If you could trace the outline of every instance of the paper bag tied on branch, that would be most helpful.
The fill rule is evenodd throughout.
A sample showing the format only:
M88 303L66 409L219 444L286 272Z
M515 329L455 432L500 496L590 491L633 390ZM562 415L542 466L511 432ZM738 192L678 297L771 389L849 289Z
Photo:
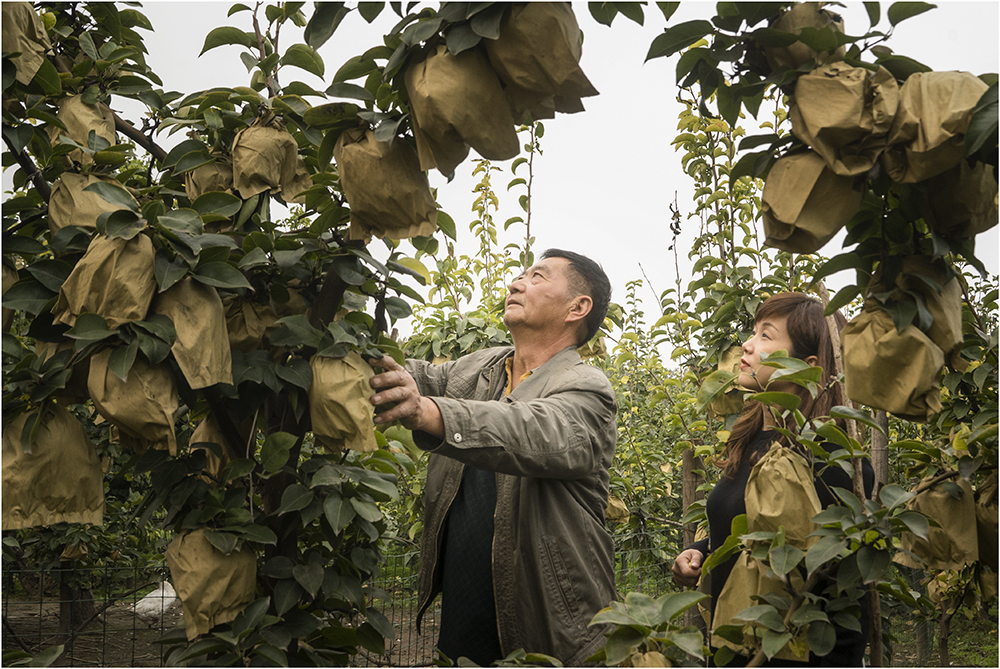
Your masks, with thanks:
M764 631L753 629L758 625L744 622L735 618L742 610L761 603L750 598L754 595L762 596L774 593L788 594L781 579L767 576L767 569L765 565L750 556L748 551L742 551L737 559L715 605L712 620L712 628L713 632L721 626L731 624L744 626L744 644L748 647L755 646L755 637L759 638ZM808 658L808 642L804 633L783 649L773 657L782 660L804 660ZM712 643L714 647L726 646L743 655L747 652L743 645L735 644L720 636L712 634ZM788 574L794 588L801 589L804 584L796 569ZM795 654L793 647L801 650L801 656Z
M545 3L514 3L502 19L498 40L483 40L491 65L505 85L516 121L525 123L527 113L535 120L553 117L555 111L570 113L583 111L582 98L598 94L579 66L582 50L582 34L570 4L561 2Z
M840 176L854 176L866 173L873 167L886 146L887 136L898 107L899 89L895 78L881 66L875 74L864 68L853 68L841 61L823 66L797 80L793 104L789 111L793 133L823 158L827 167Z
M914 256L904 257L900 274L896 278L896 285L899 290L917 293L922 296L933 321L929 329L925 332L930 339L944 354L946 360L951 360L953 366L967 367L967 363L957 355L964 338L962 327L962 288L955 276L949 277L944 267L935 264L931 256Z
M845 384L848 397L856 402L887 411L914 422L926 422L930 416L941 410L940 393L940 372L944 365L944 353L920 330L911 324L898 334L890 313L875 304L867 303L861 314L845 325L842 336Z
M721 395L710 404L710 410L714 416L721 418L734 413L739 413L744 407L743 393L737 387ZM742 346L736 345L729 348L721 357L717 366L718 371L727 371L735 374L739 374L740 361L743 354Z
M246 457L247 446L253 426L253 417L249 418L237 427L243 442L238 444L234 444L226 438L214 414L209 413L198 425L190 439L191 451L203 450L207 458L206 470L212 478L207 480L211 485L216 485L222 469L235 458ZM217 444L221 452L221 456L211 449L200 444Z
M770 28L799 35L803 28L822 29L828 27L839 33L844 33L844 23L840 16L823 8L824 2L803 2L795 5L773 22ZM766 60L773 69L783 65L795 70L813 60L818 64L843 60L846 53L846 46L841 46L832 53L826 51L818 53L802 42L796 42L786 47L767 47L763 49Z
M451 175L468 153L468 144L486 159L504 160L514 157L519 152L519 143L512 116L498 79L482 52L475 47L453 56L442 43L426 59L409 67L405 75L405 83L410 102L412 124L422 171L437 167L442 174Z
M51 44L42 21L29 2L3 2L0 6L2 10L2 37L3 51L11 53L20 52L20 55L12 59L16 69L15 80L24 85L29 84L43 63L46 52L51 49Z
M72 96L60 100L57 118L65 124L66 130L53 126L49 126L49 133L53 146L58 145L60 136L64 135L81 145L88 146L89 133L92 130L111 145L116 145L115 123L113 112L104 104L89 105L83 101L81 96ZM71 160L85 164L93 163L93 157L78 148L67 154Z
M943 485L939 484L919 493L906 504L908 509L920 512L939 523L940 527L930 527L927 541L911 533L904 533L902 537L902 548L909 551L926 562L926 566L905 553L899 551L894 558L896 562L909 567L936 570L958 570L979 559L974 495L970 483L959 476L950 480L961 488L960 500L952 497Z
M84 359L74 364L71 375L63 389L57 390L53 393L53 397L65 404L70 403L85 403L89 398L88 384L89 368L89 359ZM63 351L74 351L76 341L71 339L65 339L59 342L48 342L36 339L35 346L35 354L43 361Z
M111 239L99 234L92 240L85 254L73 269L61 288L56 304L52 309L55 322L73 326L80 314L87 312L101 315L112 329L145 318L156 287L154 272L154 251L152 241L145 234L139 234L130 240L118 238Z
M65 227L72 225L95 230L98 217L105 213L125 209L123 205L111 204L97 193L83 190L94 183L105 183L120 189L122 193L130 196L124 186L112 177L94 174L85 175L66 172L54 184L49 204L49 227L52 234Z
M240 296L227 296L223 301L229 342L232 349L236 349L245 353L262 348L267 345L266 336L279 317L272 306L268 303L255 302Z
M95 447L87 437L82 425L68 410L57 404L48 404L42 409L41 422L29 454L22 451L21 432L30 414L25 412L12 420L4 431L2 441L2 527L3 531L51 525L61 522L102 525L105 504L102 469Z
M259 117L250 127L237 133L232 147L233 177L235 187L244 199L269 191L279 192L285 201L298 203L305 202L301 193L313 185L308 171L298 153L298 146L294 138L273 114Z
M888 136L888 148L883 158L884 166L893 180L900 183L915 183L935 176L953 168L964 158L965 150L964 140L967 127L977 103L988 87L982 80L968 72L919 72L910 75L901 88L899 107Z
M986 231L998 224L998 184L992 167L984 163L976 163L972 168L964 158L958 165L924 182L924 192L920 200L921 214L930 228L944 236L954 238L969 238Z
M188 276L157 296L152 308L153 312L169 317L173 323L177 336L171 350L177 363L192 389L200 389L221 383L232 384L232 360L224 306L216 290Z
M178 596L181 600L187 637L189 641L210 631L214 626L231 622L250 603L254 600L257 568L256 557L252 551L245 548L227 555L219 551L209 541L202 529L177 536L168 547L165 555L171 572L171 578Z
M234 185L234 175L231 160L217 155L216 160L184 173L185 189L188 199L192 202L202 195L207 192L220 192L231 193Z
M979 558L982 564L997 572L998 568L998 542L1000 542L1000 533L998 533L998 493L997 474L995 469L976 492L976 518L979 552Z
M333 358L316 355L309 361L314 379L308 393L312 427L316 442L332 453L340 453L345 448L366 452L378 450L373 425L374 408L369 399L375 393L368 382L374 374L372 367L355 351L342 358Z
M142 355L137 356L126 380L122 380L107 366L112 350L106 349L91 356L88 387L91 398L99 414L119 429L122 445L143 452L149 448L169 451L171 455L177 455L177 446L174 428L174 418L179 405L176 383L168 365L162 363L151 367Z
M803 456L775 442L753 467L748 479L745 492L748 532L777 532L782 525L785 529L787 543L806 551L819 540L819 536L808 536L818 527L811 519L823 510L815 488L815 478L813 470Z
M782 157L772 167L765 184L762 195L763 220L766 238L765 243L773 247L795 253L813 253L826 244L859 210L863 196L862 191L854 187L854 178L836 175L816 152L809 152Z
M371 235L381 238L400 239L416 236L429 236L436 230L437 210L426 175L421 169L417 155L405 141L379 142L373 132L359 127L342 132L333 150L344 194L350 206L351 226L349 236L352 240L364 239Z

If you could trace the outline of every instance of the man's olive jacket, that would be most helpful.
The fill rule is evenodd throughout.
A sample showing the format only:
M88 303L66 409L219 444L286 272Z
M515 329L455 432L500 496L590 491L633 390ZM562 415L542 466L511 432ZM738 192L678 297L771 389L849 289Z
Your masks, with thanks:
M519 648L556 657L567 666L578 666L604 645L603 626L587 627L593 616L615 599L613 542L605 526L610 467L616 442L616 401L612 386L601 371L583 362L573 347L560 351L502 399L505 360L514 353L510 346L480 351L438 366L420 361L406 362L422 394L431 397L441 411L446 435L442 442L416 431L416 443L430 453L425 491L425 515L419 571L419 620L441 587L440 565L444 520L460 486L465 464L496 472L497 496L493 548L493 579L500 644L505 656Z

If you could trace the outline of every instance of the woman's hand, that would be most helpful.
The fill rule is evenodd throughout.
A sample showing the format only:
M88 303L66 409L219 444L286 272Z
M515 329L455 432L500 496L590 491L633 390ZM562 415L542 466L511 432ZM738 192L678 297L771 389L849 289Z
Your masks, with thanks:
M701 574L701 566L704 555L698 550L693 548L685 550L676 557L672 569L675 582L684 587L696 587Z

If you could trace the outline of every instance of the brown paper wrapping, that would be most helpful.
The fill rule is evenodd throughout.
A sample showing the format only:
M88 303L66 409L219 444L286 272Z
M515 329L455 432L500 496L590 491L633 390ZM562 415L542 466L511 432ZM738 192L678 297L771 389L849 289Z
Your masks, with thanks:
M52 311L56 322L73 326L78 316L86 312L95 313L103 317L111 328L145 318L156 287L154 272L154 251L151 239L142 233L130 240L116 238L112 239L99 235L92 240L86 252L61 287L57 302Z
M812 253L823 247L860 209L863 193L854 187L854 179L835 174L818 154L812 151L780 158L771 169L762 192L762 213L767 245L794 253Z
M98 217L105 213L125 209L124 206L112 204L96 193L83 190L94 183L106 183L116 187L127 193L126 189L115 179L109 176L93 174L84 175L66 172L54 184L49 204L49 227L52 234L65 227L71 225L95 230Z
M712 631L726 624L750 624L733 618L743 610L761 603L751 599L752 594L761 596L772 593L786 593L784 585L777 577L767 577L767 567L757 560L749 556L749 552L743 551L739 556L717 600L713 614ZM746 652L741 645L734 644L719 636L713 634L711 640L713 647L726 646L741 654ZM797 657L790 647L786 647L773 657L783 660L804 660L808 657ZM804 584L798 572L794 570L788 574L794 587L802 588ZM752 628L744 628L744 637L746 645L751 648L754 644ZM804 633L797 640L797 645L808 651L808 643ZM758 631L758 636L762 635L762 631Z
M777 19L770 27L788 33L800 34L802 29L807 27L822 29L828 26L840 33L844 33L844 23L839 15L822 8L825 3L815 2L804 2L795 5ZM827 52L816 53L812 48L801 42L796 42L786 47L768 47L763 49L766 60L773 69L784 65L795 70L814 59L818 65L843 60L846 53L846 46L841 46L831 54Z
M881 66L875 74L864 68L853 68L841 61L823 66L797 79L794 102L789 111L793 134L819 154L834 173L841 176L854 176L867 173L874 165L886 146L887 136L898 107L899 89L895 78Z
M711 403L709 408L713 415L719 418L723 418L728 415L741 412L744 406L743 392L735 388L726 392ZM728 371L739 375L740 362L743 354L742 346L736 345L729 348L721 357L717 367L718 371Z
M896 285L901 290L907 290L921 294L933 319L933 323L926 334L935 345L943 351L946 360L951 358L952 364L967 366L967 362L955 355L964 338L962 327L962 289L956 277L949 277L944 269L934 264L932 256L909 256L903 259L902 272L896 277ZM917 275L926 277L941 287L940 293Z
M204 164L184 174L185 188L188 199L192 202L202 195L207 192L220 192L231 193L234 185L234 176L231 161L218 155L215 162Z
M245 353L262 348L267 345L266 336L273 327L275 322L279 317L271 305L258 303L238 296L229 296L223 300L225 311L227 332L231 348L239 350Z
M926 181L924 193L920 201L922 215L929 227L945 237L967 238L986 231L997 225L998 219L997 197L998 187L993 168L983 163L977 163L971 168L966 160L960 160L958 165Z
M88 384L89 368L89 358L73 364L73 371L64 389L55 391L52 396L63 403L85 403L89 398ZM65 339L59 342L47 342L36 339L35 346L35 354L43 361L65 350L74 350L75 340Z
M115 124L113 112L104 104L90 105L84 103L81 96L72 96L60 100L57 116L66 126L66 132L55 126L50 126L49 135L53 145L58 145L60 135L65 135L74 141L84 146L88 146L88 137L91 130L95 131L96 135L106 140L112 145L116 144ZM71 160L85 164L93 163L93 157L78 148L67 154Z
M579 66L582 49L582 35L570 3L515 3L502 19L499 39L483 41L490 63L505 86L517 122L528 122L525 113L529 113L533 119L552 118L554 111L572 113L584 110L580 98L598 94Z
M256 582L257 562L253 552L245 548L227 555L220 552L208 541L202 529L177 536L169 545L165 554L171 573L171 578L178 596L182 602L183 617L187 635L189 641L210 631L214 626L231 622L254 599Z
M818 527L811 519L823 510L815 488L813 471L808 462L799 454L775 442L753 467L748 479L745 492L746 510L749 532L777 532L782 525L785 529L786 542L806 551L819 540L819 536L808 536Z
M4 293L19 280L18 272L15 268L7 264L6 258L2 264L2 287L0 287L0 296ZM12 323L15 312L14 309L2 308L2 332L8 332Z
M623 500L613 495L609 495L605 516L606 520L613 522L628 523L630 516L630 512L627 506Z
M13 419L4 430L2 440L2 527L3 531L51 525L61 522L102 525L105 505L102 470L95 446L87 437L82 425L68 410L56 404L48 404L42 409L43 417L30 453L24 453L21 446L21 433L29 414L25 413Z
M907 503L907 508L921 513L938 522L941 527L929 529L927 541L911 533L903 533L902 538L902 548L910 551L926 562L926 566L903 552L896 553L894 561L908 567L936 570L958 570L979 559L975 503L971 485L964 479L957 477L951 480L962 489L961 499L956 500L939 484L919 493Z
M228 463L237 458L246 456L246 447L253 425L253 419L249 418L238 428L244 443L238 444L233 444L225 437L214 414L210 414L200 422L190 438L191 451L203 450L207 457L206 471L213 477L204 479L212 485L216 485L221 471ZM221 457L212 450L196 445L200 443L213 443L218 445L223 452Z
M373 131L355 128L343 132L337 140L334 152L344 194L350 205L351 225L349 239L366 239L370 234L380 238L401 239L416 236L429 236L436 230L437 212L426 174L421 171L418 157L409 144L399 139L390 143L376 141Z
M995 572L998 572L998 542L1000 542L1000 533L998 533L998 493L997 474L995 470L982 484L976 494L976 519L979 559L982 564Z
M374 392L369 383L375 371L355 351L342 358L332 358L315 355L310 361L313 377L313 381L308 393L312 427L316 442L332 453L340 453L345 448L366 452L378 450L373 427L374 405L369 401Z
M279 192L286 202L302 203L305 199L299 195L312 185L303 161L298 154L298 146L294 138L273 115L258 118L251 126L237 133L232 147L233 177L235 187L244 199L269 191Z
M3 50L12 53L20 51L20 55L12 59L16 69L15 80L24 85L29 84L44 61L45 53L51 49L51 44L41 19L34 10L30 2L3 2L0 6L2 10L2 38Z
M898 334L889 313L872 303L867 303L860 314L846 325L842 334L845 383L847 395L850 399L874 408L881 409L915 422L926 422L930 416L941 410L940 393L940 372L944 365L944 353L921 331L911 324Z
M106 349L93 355L90 360L88 387L91 399L100 415L119 429L122 445L143 452L149 448L169 451L171 455L177 455L177 446L174 428L174 418L179 406L176 384L169 367L163 363L152 367L141 355L137 356L125 382L107 367L112 350Z
M445 45L440 45L426 59L409 67L405 78L421 170L427 170L437 167L442 174L451 175L468 153L468 143L483 157L492 160L506 160L518 154L519 144L513 118L497 77L486 58L479 49L469 49L456 56L449 53Z
M156 297L153 312L169 317L173 323L177 336L171 350L177 363L192 389L204 388L221 383L232 384L232 360L224 306L216 290L197 281L191 277L187 277Z
M969 72L924 72L911 74L901 88L899 107L888 137L889 146L882 161L888 173L895 182L912 183L928 179L953 168L963 159L965 154L964 135L973 111L988 85Z

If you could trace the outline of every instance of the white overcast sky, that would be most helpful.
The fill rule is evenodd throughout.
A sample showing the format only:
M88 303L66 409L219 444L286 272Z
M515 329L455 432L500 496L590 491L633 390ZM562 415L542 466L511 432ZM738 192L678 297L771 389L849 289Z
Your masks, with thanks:
M553 246L582 252L601 262L611 278L615 302L624 303L626 282L646 275L657 293L675 284L668 206L676 196L683 214L691 213L692 183L679 167L679 156L671 147L678 115L674 71L677 57L643 62L651 41L667 24L652 2L647 8L645 25L641 27L619 15L610 29L592 19L585 3L573 3L585 39L581 66L601 95L583 100L588 111L545 121L544 155L535 161L532 220L537 252ZM229 25L252 31L249 11L226 18L231 2L145 2L142 9L156 31L145 35L149 64L163 80L165 89L187 93L218 86L248 85L249 75L239 58L240 46L221 47L197 57L207 33L216 26ZM998 2L945 2L929 12L901 23L888 45L897 53L910 56L937 70L967 70L977 75L998 70ZM280 77L283 85L297 79L323 91L342 62L378 44L399 18L388 6L371 26L356 12L351 12L320 52L326 65L325 83L302 70L287 68ZM450 184L432 170L431 184L439 188L438 201L457 223L462 250L472 255L477 245L467 227L472 218L472 161L465 161ZM844 16L846 33L856 35L866 32L870 23L861 2L833 8ZM977 254L995 274L998 267L998 237L996 228L977 239ZM515 195L505 196L508 171L493 181L503 204L495 219L499 223L521 213ZM713 16L716 3L682 2L671 23ZM302 40L300 30L289 24L282 31L280 49ZM688 247L697 224L686 222L680 248ZM838 237L821 250L828 257L841 252ZM832 279L832 288L853 282L853 272ZM518 241L524 228L517 226L502 241ZM877 29L888 30L886 1ZM158 139L168 146L182 138L180 133ZM647 313L657 320L655 301L647 300ZM690 274L682 265L682 280L690 281ZM307 3L304 11L311 16L313 3ZM642 296L653 297L647 287ZM510 160L500 165L509 170Z

